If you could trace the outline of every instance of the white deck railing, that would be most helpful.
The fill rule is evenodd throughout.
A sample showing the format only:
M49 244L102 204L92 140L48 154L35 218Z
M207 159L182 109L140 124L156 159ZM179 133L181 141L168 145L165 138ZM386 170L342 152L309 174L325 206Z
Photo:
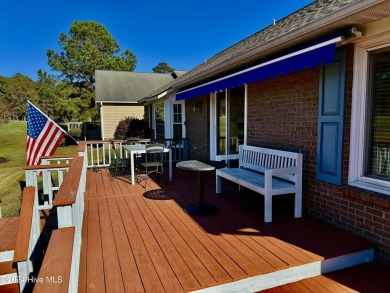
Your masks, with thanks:
M110 141L92 141L85 143L85 153L87 160L87 168L99 168L106 167L110 166L112 161L114 157L113 150ZM117 157L119 154L119 159L126 158L128 157L127 152L123 151L122 147L123 141L114 141L115 146L117 150Z
M72 163L62 185L61 186L53 202L53 206L57 207L58 228L75 227L73 251L71 263L71 269L69 283L69 292L77 292L81 246L82 238L82 228L84 208L84 195L86 183L86 176L85 159L82 155L73 159Z
M85 156L87 159L87 168L96 168L109 167L111 164L114 157L113 150L110 141L90 141L88 142L84 142L85 146ZM153 140L152 143L155 142L162 143L168 148L172 149L172 161L176 162L177 161L187 160L189 156L188 151L189 150L188 143L188 139L163 139L159 140ZM120 140L114 141L115 147L117 151L117 159L128 159L129 157L128 153L123 150L122 146L124 142ZM168 161L167 155L164 159L164 161Z
M27 213L25 208L21 210L21 217L26 218L30 217L31 227L31 232L24 238L28 237L28 254L25 247L22 257L18 253L18 259L14 260L18 265L18 276L20 280L26 280L25 284L21 281L20 286L21 293L25 288L29 276L38 274L33 272L34 264L34 258L33 251L37 251L37 240L41 234L39 211L45 209L57 208L57 212L58 228L69 227L75 227L74 242L71 263L71 270L69 282L69 292L77 292L81 244L81 236L84 207L84 195L86 184L86 180L87 160L84 160L85 151L83 143L78 150L78 156L42 157L42 164L37 166L29 166L25 168L26 186L25 190L28 190L33 198L33 202L30 213ZM40 196L39 189L43 190L43 203L39 204Z
M70 164L64 164L50 164L34 166L29 166L25 168L25 172L26 186L35 186L35 194L38 210L52 209L53 205L53 199L56 193L59 189L70 166ZM39 195L39 191L42 185L42 197L40 201Z

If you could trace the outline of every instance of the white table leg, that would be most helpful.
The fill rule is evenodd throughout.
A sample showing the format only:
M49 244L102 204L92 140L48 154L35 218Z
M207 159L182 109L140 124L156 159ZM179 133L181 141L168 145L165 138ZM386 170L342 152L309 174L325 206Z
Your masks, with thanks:
M169 152L169 181L172 182L172 150L170 147Z
M130 152L130 159L131 175L131 184L134 185L135 183L134 165L134 156L133 152Z

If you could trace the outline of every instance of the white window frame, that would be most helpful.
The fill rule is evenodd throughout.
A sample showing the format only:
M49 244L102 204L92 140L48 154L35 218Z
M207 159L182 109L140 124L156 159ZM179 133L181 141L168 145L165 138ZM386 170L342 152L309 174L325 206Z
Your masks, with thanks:
M156 105L160 105L163 104L164 108L164 134L166 137L166 128L167 120L166 122L165 104L161 102L157 102L159 103L154 103L152 106L153 111L152 114L152 127L155 131L154 132L154 139L156 139L157 135L156 115Z
M370 52L383 48L390 48L390 35L384 38L373 39L360 43L355 46L352 98L351 129L350 142L350 150L349 167L348 184L354 186L390 195L390 182L374 178L364 176L365 171L364 163L366 143L367 105L367 101L368 97L367 93L368 87L368 65Z
M173 138L173 105L176 104L180 104L182 105L181 110L182 108L182 137L185 138L186 136L186 130L185 123L186 119L185 112L185 101L177 101L173 98L169 99L167 99L163 101L164 111L164 121L165 139L169 139ZM152 122L154 129L157 129L155 128L156 126L155 105L153 105L153 113L152 117L153 121Z
M185 118L185 108L184 101L178 101L172 100L170 105L171 115L171 119L170 128L171 126L170 132L172 139L174 135L174 129L173 131L174 125L175 124L181 124L182 126L182 138L185 138L185 122L184 124ZM175 104L180 104L181 106L181 123L175 123L174 120L174 105L177 105Z
M210 139L210 160L215 160L217 155L217 138L216 140L217 132L217 120L216 109L217 103L216 96L217 96L216 92L210 94ZM247 84L244 84L244 145L248 144L247 143L247 115L248 101L247 103L248 97L248 88ZM227 95L227 90L225 90L225 95ZM228 119L225 120L228 121ZM228 129L227 126L226 129Z

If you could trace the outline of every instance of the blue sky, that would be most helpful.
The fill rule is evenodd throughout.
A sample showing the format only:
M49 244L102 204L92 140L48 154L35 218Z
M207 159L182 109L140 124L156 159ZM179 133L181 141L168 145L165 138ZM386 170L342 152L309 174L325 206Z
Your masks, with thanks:
M11 76L18 72L37 80L36 72L40 68L51 74L58 74L47 65L46 53L49 48L59 53L58 37L61 32L68 33L72 21L95 21L104 25L118 43L122 52L128 48L138 57L136 72L152 72L152 68L160 62L164 61L174 68L182 70L189 70L210 57L250 35L271 24L274 18L277 21L312 2L314 0L276 0L272 1L250 0L239 1L227 0L222 1L204 0L191 1L181 0L167 0L163 1L151 0L70 0L64 1L32 0L4 0L1 6L0 17L0 76Z

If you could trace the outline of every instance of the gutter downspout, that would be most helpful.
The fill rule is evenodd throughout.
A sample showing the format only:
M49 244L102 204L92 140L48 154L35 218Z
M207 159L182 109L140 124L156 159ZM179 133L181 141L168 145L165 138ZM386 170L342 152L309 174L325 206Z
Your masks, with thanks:
M101 136L104 141L105 136L104 138L104 118L103 113L104 115L103 108L103 102L100 102L100 109L101 125Z

